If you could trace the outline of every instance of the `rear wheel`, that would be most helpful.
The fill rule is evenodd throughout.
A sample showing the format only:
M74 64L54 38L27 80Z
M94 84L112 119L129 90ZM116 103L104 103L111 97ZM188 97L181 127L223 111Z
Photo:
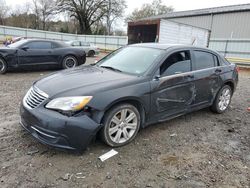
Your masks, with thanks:
M91 57L93 57L95 55L95 51L91 50L88 52L88 56Z
M101 131L101 135L104 142L108 145L114 147L119 147L127 144L133 140L136 136L139 130L140 126L140 114L135 106L128 104L123 104L116 106L107 112L105 115L103 122L104 127Z
M7 64L4 59L0 58L0 74L2 74L6 73L7 69Z
M226 85L224 85L219 91L212 106L211 105L211 109L213 112L220 113L224 113L228 108L231 102L232 94L232 90L230 86Z
M73 56L66 56L63 60L62 67L65 69L73 68L77 66L78 64L77 59Z

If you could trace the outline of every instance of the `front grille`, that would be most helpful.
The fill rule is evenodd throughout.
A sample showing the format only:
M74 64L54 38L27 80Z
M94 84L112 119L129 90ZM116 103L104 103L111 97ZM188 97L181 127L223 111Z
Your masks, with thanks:
M26 107L33 109L39 106L42 102L48 98L48 95L42 91L35 87L31 87L31 89L29 90L24 98L23 102Z

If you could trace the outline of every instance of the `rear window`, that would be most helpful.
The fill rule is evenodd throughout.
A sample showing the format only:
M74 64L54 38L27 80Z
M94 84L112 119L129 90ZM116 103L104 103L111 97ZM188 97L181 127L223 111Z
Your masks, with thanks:
M210 53L202 51L194 51L194 56L196 64L196 70L207 69L205 68L210 68L214 67L218 65L218 60L216 56Z
M81 42L81 46L90 46L90 43L85 42Z
M72 46L81 46L80 43L80 41L74 41L72 44Z

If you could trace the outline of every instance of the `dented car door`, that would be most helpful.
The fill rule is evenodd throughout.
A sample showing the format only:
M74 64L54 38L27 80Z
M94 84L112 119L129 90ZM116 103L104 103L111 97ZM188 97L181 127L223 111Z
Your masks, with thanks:
M151 110L152 115L160 121L172 116L185 113L188 109L189 106L193 103L195 96L195 86L193 81L194 77L192 70L191 62L190 53L189 51L181 51L179 52L175 52L168 57L159 68L158 72L154 78L151 82L152 93L151 94Z
M221 86L222 82L220 75L221 75L223 70L222 69L219 65L218 57L214 54L206 51L197 50L193 50L192 53L194 65L194 80L196 91L195 93L196 97L192 107L201 106L206 106L212 103L215 96Z

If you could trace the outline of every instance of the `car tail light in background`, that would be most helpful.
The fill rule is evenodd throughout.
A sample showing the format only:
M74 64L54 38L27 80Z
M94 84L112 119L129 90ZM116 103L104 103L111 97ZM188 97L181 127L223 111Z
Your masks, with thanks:
M237 73L239 73L240 69L237 65L236 68Z

